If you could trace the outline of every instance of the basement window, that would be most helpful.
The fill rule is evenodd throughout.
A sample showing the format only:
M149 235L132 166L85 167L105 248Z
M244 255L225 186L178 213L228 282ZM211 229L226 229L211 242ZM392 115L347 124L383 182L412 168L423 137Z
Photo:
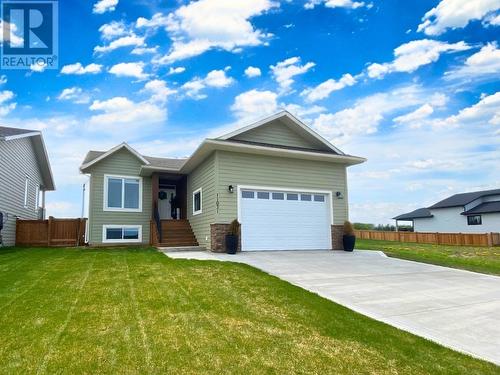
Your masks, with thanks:
M473 216L467 216L467 221L468 225L482 225L482 219L481 215L475 215Z
M138 225L103 225L103 243L138 243L142 242L142 226Z

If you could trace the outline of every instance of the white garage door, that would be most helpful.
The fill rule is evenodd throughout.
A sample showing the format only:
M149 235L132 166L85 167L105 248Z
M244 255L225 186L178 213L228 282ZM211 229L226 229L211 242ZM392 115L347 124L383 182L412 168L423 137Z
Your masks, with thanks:
M331 230L330 195L312 192L280 191L242 188L239 193L240 216L242 237L242 250L246 251L271 250L310 250L331 249Z

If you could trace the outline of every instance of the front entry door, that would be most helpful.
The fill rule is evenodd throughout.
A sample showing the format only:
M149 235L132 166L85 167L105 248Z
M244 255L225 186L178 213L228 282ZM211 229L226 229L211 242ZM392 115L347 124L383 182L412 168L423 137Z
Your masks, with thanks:
M159 197L158 204L160 219L164 220L168 219L172 219L172 209L171 202L173 198L176 194L176 192L175 188L163 188L159 190L160 194L160 198L162 195L167 197L164 198L166 199L160 199ZM166 193L164 194L160 193L162 192Z

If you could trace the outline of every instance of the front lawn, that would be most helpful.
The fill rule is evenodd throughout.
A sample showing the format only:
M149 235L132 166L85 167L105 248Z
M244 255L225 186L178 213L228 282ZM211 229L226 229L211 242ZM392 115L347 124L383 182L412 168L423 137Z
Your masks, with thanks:
M497 275L500 275L500 247L482 247L460 246L434 245L428 244L406 243L387 241L356 239L356 249L375 250L380 250L389 256L399 258L434 264L444 266Z
M131 249L85 250L53 249L0 249L0 372L16 374L26 373L103 374L222 374L226 373L257 374L267 373L286 374L302 373L307 374L498 374L499 368L491 364L466 356L363 316L313 294L245 265L220 262L173 260L151 249Z

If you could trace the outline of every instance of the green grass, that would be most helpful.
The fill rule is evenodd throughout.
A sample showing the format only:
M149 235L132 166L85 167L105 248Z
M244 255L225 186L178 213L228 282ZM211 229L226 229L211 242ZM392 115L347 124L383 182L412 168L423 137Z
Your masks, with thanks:
M363 316L313 294L245 265L220 262L173 260L151 249L13 249L0 251L0 373L97 374L297 374L498 374L499 368L492 364L469 357Z
M434 245L428 244L406 243L387 241L356 239L356 249L375 250L380 250L389 256L404 259L463 269L478 272L500 275L500 247L482 247L460 246Z

